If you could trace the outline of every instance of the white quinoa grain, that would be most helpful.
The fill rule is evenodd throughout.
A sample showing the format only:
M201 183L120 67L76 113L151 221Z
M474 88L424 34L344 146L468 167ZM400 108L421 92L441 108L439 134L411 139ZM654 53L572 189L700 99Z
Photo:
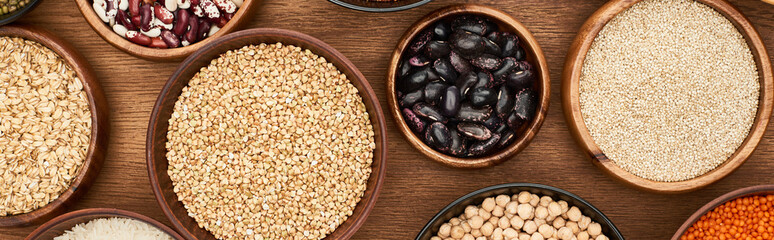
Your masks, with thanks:
M278 44L249 46L224 53L198 72L184 89L175 105L169 124L167 148L168 171L178 197L198 224L220 239L322 239L332 232L350 216L363 195L370 175L375 146L373 129L368 113L356 87L332 64L308 50ZM450 229L452 235L459 234L456 226Z
M580 102L583 119L594 140L609 159L628 172L647 179L666 182L687 180L709 172L727 160L744 141L752 125L757 111L760 86L756 66L750 50L742 35L729 20L710 7L692 0L645 0L620 13L607 24L595 39L585 59L580 80Z

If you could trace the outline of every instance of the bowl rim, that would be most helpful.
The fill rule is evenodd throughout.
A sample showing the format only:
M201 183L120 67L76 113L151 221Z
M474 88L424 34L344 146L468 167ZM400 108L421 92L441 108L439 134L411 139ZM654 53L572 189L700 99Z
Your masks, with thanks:
M76 3L81 14L89 25L101 38L114 47L133 56L143 59L154 61L180 60L190 55L198 49L214 41L214 39L221 37L238 29L247 22L256 10L261 2L261 0L244 0L243 4L235 13L232 19L227 22L226 25L213 35L206 38L191 45L174 48L160 49L143 46L134 43L118 35L99 18L94 11L89 0L74 0Z
M434 161L451 167L472 169L490 167L511 159L528 146L539 131L547 115L550 103L550 77L549 70L545 56L538 42L529 30L524 25L509 14L488 6L477 4L457 4L438 9L426 15L411 25L401 37L394 50L388 67L386 80L388 108L401 134L412 146L424 155ZM535 116L523 134L507 147L483 157L469 158L461 158L448 155L437 151L426 145L408 126L401 113L400 107L398 106L396 94L397 69L402 55L413 37L426 28L439 20L451 16L465 14L481 15L503 23L516 30L515 34L519 35L521 44L526 50L533 52L533 66L538 72L539 76L538 80L542 90L538 91L539 95L539 100Z
M353 75L349 80L353 82L361 82L362 89L358 88L364 105L368 105L365 99L369 99L374 112L368 111L375 134L376 149L382 149L380 154L374 154L374 161L371 168L378 163L378 169L371 172L369 179L374 178L373 188L366 188L365 192L374 190L370 198L361 198L356 207L363 203L363 212L356 218L350 217L339 225L339 227L348 221L354 221L352 225L341 235L339 239L349 239L365 222L376 204L386 175L387 145L386 125L383 112L375 93L366 78L353 63L337 50L323 41L312 36L297 31L274 28L252 28L231 33L217 39L199 49L184 60L166 82L155 103L151 115L146 140L146 162L152 189L159 205L176 230L187 239L196 239L185 226L180 223L170 207L168 206L157 177L156 160L163 160L154 158L153 146L157 143L153 136L156 131L155 123L159 121L161 107L174 84L175 80L202 55L211 51L220 45L238 38L254 38L258 36L269 36L281 39L293 39L314 47L308 49L318 55L322 56L321 51L333 57L325 59L340 69L349 69ZM340 229L338 227L332 233Z
M610 227L612 233L619 237L619 239L624 239L624 238L620 231L608 217L593 205L584 199L568 191L555 187L547 185L534 183L520 183L518 182L514 183L507 183L490 186L479 189L464 195L458 198L447 205L431 218L414 239L420 240L420 237L425 233L432 230L432 224L439 220L448 212L453 208L459 205L463 202L478 195L502 189L507 189L517 187L526 187L547 190L568 196L588 206L588 209L597 214L605 221L604 224Z
M581 149L596 166L608 175L617 180L635 188L651 192L673 194L693 191L707 186L729 175L746 161L758 145L768 125L774 105L774 79L768 53L759 33L748 19L736 8L725 0L696 0L712 8L734 24L739 32L744 36L754 58L759 75L760 89L759 103L755 119L745 140L727 160L709 172L688 180L673 182L660 182L640 177L626 171L614 163L604 154L591 136L580 112L579 93L579 84L581 72L586 55L597 35L606 24L619 13L643 0L611 0L602 6L589 17L579 30L577 35L570 47L567 54L562 77L562 106L568 127L576 142Z
M29 3L22 8L10 13L6 16L0 15L0 26L1 26L12 23L20 18L24 15L33 10L42 0L30 0L33 1Z
M97 178L105 158L108 144L110 128L108 104L103 91L96 76L87 60L70 44L47 30L30 25L22 24L13 24L0 27L0 36L18 37L36 42L53 51L69 65L83 84L83 90L86 94L90 109L92 122L90 139L85 158L75 178L70 184L58 197L42 207L26 213L0 217L0 227L19 227L48 220L63 212L78 199L84 195Z
M420 0L413 3L391 7L372 7L361 5L354 4L341 0L327 0L330 2L338 5L343 7L355 10L367 12L388 12L401 11L410 9L418 7L428 3L433 0ZM394 4L398 3L392 2Z
M718 197L712 200L701 207L692 214L686 220L676 232L673 236L671 240L679 240L682 235L696 222L703 216L710 211L721 205L738 198L768 194L774 194L774 184L767 185L759 185L746 187L734 190Z
M154 219L144 215L130 211L112 208L87 208L66 213L50 220L33 230L24 240L35 240L39 239L41 235L65 221L85 216L100 216L96 218L118 217L127 218L140 221L150 225L166 233L174 239L182 240L183 238L175 231L166 225Z

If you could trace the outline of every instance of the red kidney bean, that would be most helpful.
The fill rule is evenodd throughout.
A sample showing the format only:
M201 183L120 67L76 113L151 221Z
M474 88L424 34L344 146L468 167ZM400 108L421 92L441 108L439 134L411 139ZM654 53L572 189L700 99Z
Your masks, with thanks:
M141 26L141 17L143 16L139 15L135 15L130 18L131 22L136 26L134 27L138 27Z
M126 12L122 11L118 11L116 16L116 20L118 24L122 25L125 27L129 30L137 30L137 29L133 23L131 21L128 16Z
M192 12L192 13L198 17L204 17L204 12L203 8L199 5L194 5L190 8Z
M232 19L235 14L233 13L225 13L227 14L223 14L223 17L228 21Z
M137 31L127 31L126 34L126 38L135 43L140 45L147 46L151 44L152 40L151 38L142 34Z
M191 44L195 43L198 39L198 19L196 16L192 15L190 16L189 17L189 29L186 33L184 37L184 40Z
M204 12L204 16L211 19L219 18L221 14L219 10L215 4L212 0L201 0L200 5Z
M170 47L174 48L179 46L180 45L180 41L176 35L171 31L167 30L163 30L160 37L165 42L168 47Z
M150 47L164 49L168 48L168 45L163 41L161 37L153 37L155 38L151 38L151 42L148 46Z
M154 9L155 17L165 24L169 24L173 23L174 19L174 15L167 9L163 6L159 4L154 4Z
M143 30L147 31L149 30L151 26L151 22L153 18L152 12L150 4L146 4L141 6L141 17L142 15L141 21L141 25L140 25Z
M129 5L128 9L131 16L139 16L140 14L140 4L141 0L129 0Z
M190 0L192 6L194 5L198 5L200 4L200 0Z
M229 21L224 17L226 16L221 16L218 20L217 25L218 27L223 28L226 24Z
M197 35L198 39L203 39L208 36L207 35L209 32L211 25L211 24L203 19L200 19L199 22L199 26Z
M214 2L218 8L219 9L225 13L234 13L236 10L237 6L230 0L214 0Z
M188 21L189 21L190 13L187 9L179 9L177 15L176 22L172 30L174 34L178 36L182 36L185 32L186 31L189 24Z

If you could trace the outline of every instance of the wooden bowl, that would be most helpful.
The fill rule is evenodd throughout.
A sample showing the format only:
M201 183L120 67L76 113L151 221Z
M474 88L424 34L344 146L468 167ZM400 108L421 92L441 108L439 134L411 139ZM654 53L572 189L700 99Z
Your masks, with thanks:
M774 81L769 56L759 34L745 16L729 3L723 0L697 0L717 10L727 18L736 26L747 41L755 60L757 66L761 88L758 112L750 132L742 144L729 159L712 171L692 179L676 182L662 182L646 179L630 173L621 168L609 159L601 150L593 140L585 124L580 110L579 93L579 83L581 72L586 55L598 33L613 17L640 1L638 0L611 0L594 13L584 24L581 28L567 55L563 76L562 89L562 100L564 113L570 129L577 142L595 165L614 178L637 188L658 193L679 193L691 191L704 187L723 178L735 170L749 157L760 141L769 122L774 104Z
M361 0L328 0L331 2L338 5L348 8L361 11L372 12L387 12L400 11L409 9L421 6L432 1L433 0L405 0L391 1L393 0L385 1Z
M392 55L387 75L387 94L389 109L400 131L407 141L426 156L437 162L458 168L480 168L493 166L509 159L525 148L540 129L548 110L550 93L550 80L547 63L543 53L537 41L525 26L508 14L486 6L473 4L460 4L446 7L435 11L425 16L412 25L404 34L399 41ZM461 15L477 15L485 17L496 23L502 31L516 33L520 39L520 45L526 52L527 60L533 67L537 76L537 87L535 91L539 94L537 111L533 120L528 123L526 128L513 143L502 149L483 157L461 158L444 154L426 145L407 125L402 114L396 97L397 91L396 86L398 66L401 60L404 51L417 34L437 21Z
M15 21L22 17L22 16L35 8L42 0L32 0L31 2L24 6L20 9L18 9L15 11L4 15L0 15L0 26L8 24Z
M733 191L723 195L713 200L706 204L689 217L673 236L671 240L679 240L682 235L696 222L703 216L717 207L729 201L739 198L752 196L774 194L774 185L760 185L743 188Z
M575 206L579 208L583 215L587 216L602 226L602 232L611 240L623 240L624 238L620 232L608 217L588 202L581 198L567 191L557 188L540 184L526 183L507 183L488 187L477 190L459 198L445 207L432 218L417 235L416 240L427 240L436 235L441 225L449 221L451 218L456 217L464 213L464 209L469 205L480 205L486 198L496 196L501 194L512 195L520 193L522 191L527 191L540 196L548 196L555 200L563 200L569 203L570 206Z
M92 0L75 0L81 13L92 28L107 42L117 48L131 55L148 60L158 61L181 60L200 48L220 37L234 31L247 23L254 13L260 3L260 0L245 0L233 17L228 23L215 34L188 46L175 48L161 49L143 46L133 43L117 34L105 23L97 16L92 7Z
M28 213L0 217L0 227L7 227L24 226L41 223L62 213L88 190L96 178L105 158L108 143L109 125L109 111L106 99L98 81L89 64L71 45L47 31L36 27L25 25L7 25L0 28L0 36L6 36L19 37L37 42L47 47L55 52L69 64L81 80L89 102L90 110L92 114L92 123L90 143L86 154L86 158L76 177L70 185L59 197L43 207Z
M349 239L365 221L375 204L385 176L385 163L387 148L384 117L377 98L367 80L355 66L337 50L320 40L305 34L288 30L264 28L257 28L233 33L217 39L203 47L185 60L166 83L154 107L149 124L146 149L148 169L153 190L160 206L175 228L187 239L216 239L209 231L199 227L194 219L189 215L173 190L173 185L167 173L168 165L165 146L169 119L173 111L174 105L182 91L192 77L203 67L209 65L210 61L228 50L237 49L249 44L272 43L280 42L286 45L294 45L311 51L316 54L325 58L347 76L357 89L365 105L374 129L375 149L371 175L367 183L366 191L350 217L324 239Z
M27 236L24 240L48 240L66 233L64 232L71 229L76 225L82 223L86 223L92 220L102 218L110 218L115 217L132 219L144 222L166 233L175 240L184 240L181 236L169 227L149 217L133 212L123 210L107 208L92 208L88 209L84 209L67 213L51 220L40 226Z

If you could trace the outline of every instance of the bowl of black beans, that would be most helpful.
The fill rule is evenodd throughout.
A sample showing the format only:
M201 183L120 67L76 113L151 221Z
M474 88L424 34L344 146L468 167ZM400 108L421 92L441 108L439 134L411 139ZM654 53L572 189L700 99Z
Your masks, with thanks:
M495 165L509 159L525 148L540 128L547 112L550 88L548 69L543 53L537 42L527 28L507 13L485 6L473 4L464 4L446 7L433 12L416 22L402 37L392 56L387 76L388 106L401 132L410 143L431 159L457 168L481 168Z

